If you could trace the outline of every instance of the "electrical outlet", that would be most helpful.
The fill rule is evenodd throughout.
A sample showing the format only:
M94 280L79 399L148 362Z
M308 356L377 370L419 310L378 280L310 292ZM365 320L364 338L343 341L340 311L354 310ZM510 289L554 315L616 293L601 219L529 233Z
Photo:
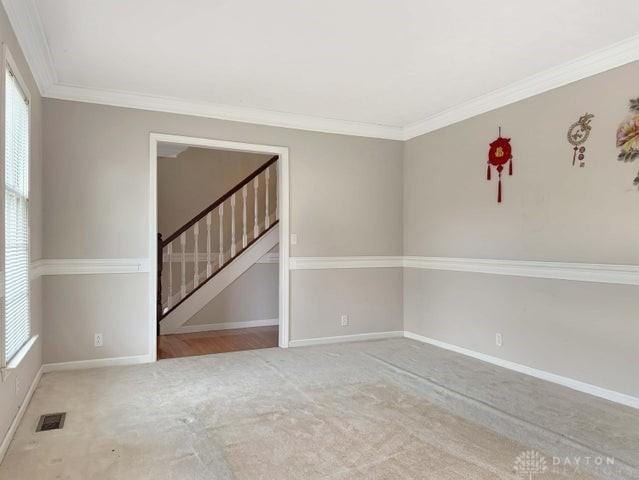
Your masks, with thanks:
M298 240L297 235L298 234L291 234L290 237L290 244L292 245L296 245Z
M497 346L501 347L503 344L503 338L501 333L496 333L495 341Z
M101 333L96 333L94 336L94 346L97 347L103 347L104 343L103 342L103 334Z
M348 326L349 324L349 319L348 315L341 315L341 326Z

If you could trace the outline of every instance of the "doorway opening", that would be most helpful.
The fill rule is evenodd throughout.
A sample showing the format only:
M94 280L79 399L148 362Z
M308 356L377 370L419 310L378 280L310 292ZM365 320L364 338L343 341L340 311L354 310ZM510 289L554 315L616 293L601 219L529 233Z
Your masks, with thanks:
M226 352L288 345L288 148L157 134L151 134L151 153L152 200L150 235L152 272L150 286L154 302L151 346L158 359Z

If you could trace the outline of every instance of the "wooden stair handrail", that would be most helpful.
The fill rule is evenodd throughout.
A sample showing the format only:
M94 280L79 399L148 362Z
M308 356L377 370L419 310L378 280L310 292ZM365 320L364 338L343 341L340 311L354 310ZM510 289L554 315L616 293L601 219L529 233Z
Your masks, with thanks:
M166 239L162 241L161 245L164 247L176 239L203 218L209 213L214 210L235 193L236 193L249 183L256 177L279 159L279 155L275 155L268 161L261 166L221 197L203 210Z

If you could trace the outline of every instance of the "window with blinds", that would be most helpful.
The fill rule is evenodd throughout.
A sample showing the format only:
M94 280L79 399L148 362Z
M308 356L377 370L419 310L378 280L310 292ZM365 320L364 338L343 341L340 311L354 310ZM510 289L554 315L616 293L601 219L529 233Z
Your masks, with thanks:
M6 65L5 92L5 276L4 280L5 304L4 347L4 363L8 363L30 338L29 291L29 165L29 102L10 65Z

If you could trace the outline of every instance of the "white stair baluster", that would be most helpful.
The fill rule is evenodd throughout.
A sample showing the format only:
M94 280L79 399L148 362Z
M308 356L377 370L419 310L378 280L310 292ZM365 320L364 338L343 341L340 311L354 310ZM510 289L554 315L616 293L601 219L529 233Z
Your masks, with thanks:
M254 240L259 236L258 213L258 196L259 180L259 176L256 176L254 180L254 223Z
M210 211L206 216L207 238L207 262L206 275L207 279L212 273L211 254L211 233L212 215Z
M193 286L194 290L198 285L199 283L199 248L198 244L199 238L199 223L196 222L194 226L194 281Z
M182 233L180 236L181 251L182 255L181 262L181 298L184 298L186 295L186 234Z
M269 191L270 169L270 165L265 172L265 192L266 190L265 197L265 229L268 229L270 226L269 203Z
M236 196L234 192L231 196L231 243L230 250L231 258L235 257L236 252L236 248L235 241L236 243L235 224L235 214Z
M173 284L173 274L172 270L173 256L172 242L171 244L170 242L167 248L168 264L168 271L169 275L168 284L168 303L167 301L168 308L172 308Z
M248 243L247 230L247 196L248 190L245 184L242 190L243 206L243 215L242 213L243 224L242 247L246 248Z
M275 192L275 219L278 220L279 218L279 173L276 166L276 171ZM277 161L276 164L277 166Z
M219 207L219 264L218 268L222 267L224 262L223 243L223 203Z

